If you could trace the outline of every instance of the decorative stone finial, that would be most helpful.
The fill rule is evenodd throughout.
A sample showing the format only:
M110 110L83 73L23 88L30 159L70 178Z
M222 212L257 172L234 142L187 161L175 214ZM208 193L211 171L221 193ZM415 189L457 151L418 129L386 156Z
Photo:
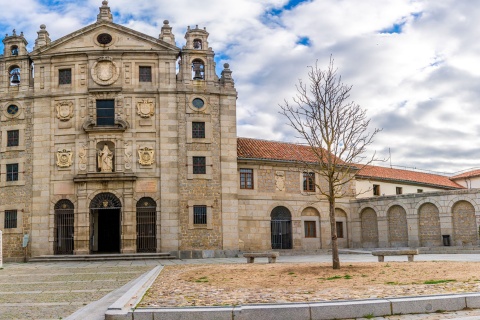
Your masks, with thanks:
M159 39L170 44L175 45L175 38L173 33L172 32L172 27L169 26L169 22L168 20L164 20L163 22L164 24L161 29L161 32L159 36Z
M225 63L224 66L225 69L229 69L229 64L227 63Z
M97 16L97 21L104 20L109 21L113 21L113 17L109 7L108 5L108 1L104 0L103 2L102 0L102 6L98 9L100 9L100 13Z
M47 25L44 24L40 25L40 29L41 30L37 31L38 36L35 42L34 50L36 49L47 45L50 44L51 40L49 37L49 34L47 30L46 31L46 26Z
M224 69L221 74L220 83L226 86L232 86L233 88L234 82L234 81L232 77L232 72L229 68L229 64L227 63L224 64Z

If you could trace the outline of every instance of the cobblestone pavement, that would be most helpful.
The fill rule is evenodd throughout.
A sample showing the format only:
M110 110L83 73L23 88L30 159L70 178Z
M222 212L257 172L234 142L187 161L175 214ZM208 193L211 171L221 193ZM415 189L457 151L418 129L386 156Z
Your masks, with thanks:
M5 263L0 271L0 320L25 319L43 320L48 319L63 319L90 303L99 299L158 265L201 264L245 263L245 258L232 258L228 259L157 260L131 261L83 262L48 263ZM480 309L453 312L417 315L408 315L372 318L379 320L430 320L453 319L473 320L480 319ZM480 261L480 255L468 254L432 255L419 255L415 257L416 261ZM327 254L308 256L282 256L278 259L278 263L293 262L331 262L331 256ZM365 254L345 254L340 256L342 262L375 262L378 258ZM405 261L405 257L387 257L388 261ZM267 263L266 259L256 259L256 263Z
M6 263L0 271L0 320L25 319L64 319L72 313L90 303L95 301L148 271L158 264L158 261L117 261L113 262L80 262L58 263Z

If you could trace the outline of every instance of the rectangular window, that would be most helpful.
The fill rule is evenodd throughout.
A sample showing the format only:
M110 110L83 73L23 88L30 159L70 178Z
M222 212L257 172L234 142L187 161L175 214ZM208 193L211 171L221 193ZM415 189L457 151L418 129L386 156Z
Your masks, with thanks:
M7 164L6 167L6 181L18 181L18 164Z
M67 84L71 84L72 76L71 69L60 69L59 72L59 84L62 85Z
M139 69L139 81L142 82L152 82L152 76L151 67L140 66Z
M417 189L417 193L423 193L423 189Z
M199 138L204 139L205 137L205 122L192 122L192 138Z
M97 126L113 126L114 124L115 111L114 104L115 106L114 100L97 100L96 102L97 122Z
M343 222L337 221L336 224L336 228L337 238L344 238L343 227Z
M12 131L7 131L7 147L19 146L19 130L10 130Z
M380 185L378 185L374 184L373 187L373 195L375 196L379 196L380 194Z
M193 160L193 174L206 174L206 157L195 157L194 155Z
M303 175L303 191L311 192L315 192L315 173L309 172L304 172Z
M240 189L254 189L253 178L253 169L240 169Z
M4 228L7 229L17 228L17 210L5 210L5 217L4 224Z
M306 238L315 238L316 236L316 225L315 221L304 221L305 237Z
M193 208L193 219L194 225L198 225L201 224L203 225L207 224L207 206L203 205L195 205Z
M401 195L403 192L403 191L402 187L396 187L396 193L397 195Z

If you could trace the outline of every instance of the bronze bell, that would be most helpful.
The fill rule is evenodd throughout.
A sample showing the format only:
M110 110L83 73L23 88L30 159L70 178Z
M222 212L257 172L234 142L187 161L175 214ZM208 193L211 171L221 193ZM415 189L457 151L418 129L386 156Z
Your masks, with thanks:
M200 61L193 61L193 67L194 75L193 80L203 80L204 78L202 74L203 69L204 67L202 62Z
M18 71L14 71L12 74L11 81L12 84L19 84L20 82L20 73Z

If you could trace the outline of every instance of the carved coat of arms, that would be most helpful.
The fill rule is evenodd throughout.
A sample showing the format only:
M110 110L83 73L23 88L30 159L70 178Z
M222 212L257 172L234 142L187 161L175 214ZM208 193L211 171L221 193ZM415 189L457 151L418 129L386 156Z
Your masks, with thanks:
M111 57L100 57L97 61L93 66L91 70L93 80L100 85L110 85L114 83L118 80L120 71L119 69Z
M154 115L154 102L151 100L147 99L143 99L142 101L137 102L137 112L142 118L146 118L150 117Z
M62 101L57 103L55 107L56 109L57 114L57 118L62 121L66 121L70 120L73 116L73 107L74 105L72 101Z
M275 180L276 190L279 191L283 191L285 187L285 179L284 172L282 171L276 171L275 174Z
M154 155L154 151L152 148L146 147L142 147L144 148L139 148L138 152L139 160L138 160L141 165L151 165L155 162Z
M56 155L57 159L57 166L61 168L66 168L71 166L72 164L72 158L73 154L71 150L65 149L59 149Z

